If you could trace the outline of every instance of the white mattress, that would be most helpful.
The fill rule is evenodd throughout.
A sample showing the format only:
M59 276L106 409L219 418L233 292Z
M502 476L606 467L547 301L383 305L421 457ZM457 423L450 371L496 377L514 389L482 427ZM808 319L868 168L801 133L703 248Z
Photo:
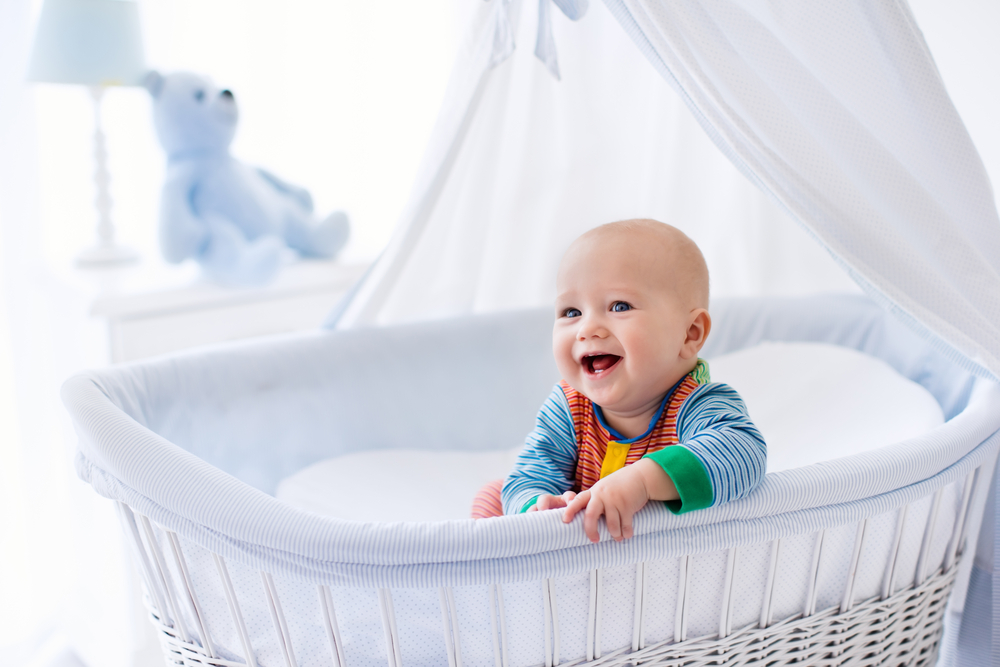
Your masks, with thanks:
M766 343L708 360L713 381L729 383L741 394L768 447L768 472L775 472L858 454L914 437L944 423L941 407L926 389L896 373L887 363L849 348L824 343ZM362 521L418 521L468 519L473 495L486 482L506 476L522 446L520 442L512 449L486 452L459 451L383 450L358 452L318 462L280 481L275 497L300 508L325 515Z

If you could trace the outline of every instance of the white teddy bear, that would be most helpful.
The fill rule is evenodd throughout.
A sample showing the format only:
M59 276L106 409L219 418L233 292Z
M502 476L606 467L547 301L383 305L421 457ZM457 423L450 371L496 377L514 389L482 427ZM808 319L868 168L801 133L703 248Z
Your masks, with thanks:
M334 257L348 240L349 226L347 215L338 210L319 222L314 215L311 196L305 189L286 183L265 170L247 165L231 156L228 149L235 133L238 113L233 93L215 87L207 78L189 73L160 74L152 71L146 78L146 87L152 96L156 131L168 158L166 181L162 192L159 229L161 249L166 260L175 263L194 257L211 277L223 283L238 285L262 284L273 277L279 266L283 247L290 247L304 257Z

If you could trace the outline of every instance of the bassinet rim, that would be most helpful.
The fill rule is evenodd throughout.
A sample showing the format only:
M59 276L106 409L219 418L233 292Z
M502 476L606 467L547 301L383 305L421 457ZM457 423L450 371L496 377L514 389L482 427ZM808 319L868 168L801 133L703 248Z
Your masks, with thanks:
M736 519L655 531L646 530L644 514L635 516L636 536L621 543L613 542L602 527L602 540L599 544L583 543L521 555L419 562L414 559L377 563L375 558L334 561L315 559L255 545L250 549L241 548L236 541L168 512L162 514L149 499L127 491L117 500L160 526L229 561L312 584L348 588L433 588L443 586L473 586L494 583L512 583L567 576L591 569L603 569L680 556L700 554L834 528L899 509L951 483L962 481L978 470L975 495L983 493L982 479L991 478L1000 445L1000 432L995 433L954 464L934 476L893 491L855 501L768 515L755 519ZM555 512L493 519L509 522L536 521L544 533L582 531L580 518L566 526ZM967 533L969 548L975 550L976 531ZM421 525L466 524L472 521L430 522ZM970 516L968 525L978 525L979 518ZM401 524L384 524L390 528Z
M459 565L514 558L524 559L588 545L580 531L539 515L494 520L493 527L476 527L467 522L409 524L373 530L371 525L318 516L288 506L219 470L142 426L112 401L102 382L113 382L116 369L79 375L64 384L63 397L77 424L81 442L77 470L102 495L123 501L149 517L210 549L249 564L267 560L270 571L289 569L312 576L330 577L336 568L339 580L388 577L397 582L408 578L398 571L441 564ZM941 474L983 447L1000 427L1000 386L978 379L965 410L942 426L922 436L869 453L770 475L769 483L800 481L801 501L779 507L784 512L816 510L855 501L864 501ZM649 511L637 523L638 536L776 516L773 502L767 511L753 512L751 502L761 500L763 491L747 500L679 517ZM219 516L188 505L185 491L215 484L239 491L229 499L241 500L285 531L270 534L257 523L242 525L231 516ZM880 473L897 474L894 485L870 486L863 492L807 502L817 480L835 480L838 467L862 462ZM133 460L123 456L122 446L125 442L145 446L152 459ZM890 454L903 451L922 464L900 478L901 462ZM484 543L503 541L506 549L483 550ZM372 567L381 573L344 572ZM166 468L167 481L150 472Z

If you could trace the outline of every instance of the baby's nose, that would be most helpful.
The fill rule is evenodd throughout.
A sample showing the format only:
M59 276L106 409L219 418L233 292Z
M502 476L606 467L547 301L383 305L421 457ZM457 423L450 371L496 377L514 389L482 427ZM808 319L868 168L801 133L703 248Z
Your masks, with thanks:
M607 333L606 329L598 323L582 323L577 335L579 340L585 340L589 338L602 338L606 337Z

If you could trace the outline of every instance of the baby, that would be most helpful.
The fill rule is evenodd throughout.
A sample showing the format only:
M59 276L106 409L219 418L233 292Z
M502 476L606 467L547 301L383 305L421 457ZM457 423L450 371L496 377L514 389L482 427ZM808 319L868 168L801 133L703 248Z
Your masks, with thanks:
M765 471L766 447L738 394L728 385L710 382L707 363L697 357L710 331L708 269L699 248L677 228L651 220L630 220L603 225L579 237L568 249L558 271L553 347L556 363L563 378L545 402L514 468L503 484L500 496L503 514L565 508L564 523L584 511L584 530L591 541L598 541L598 518L604 515L609 533L618 541L632 536L633 515L651 500L664 501L672 512L681 513L720 504L746 495L759 483ZM474 506L474 517L496 514L482 509L490 504L486 487Z

